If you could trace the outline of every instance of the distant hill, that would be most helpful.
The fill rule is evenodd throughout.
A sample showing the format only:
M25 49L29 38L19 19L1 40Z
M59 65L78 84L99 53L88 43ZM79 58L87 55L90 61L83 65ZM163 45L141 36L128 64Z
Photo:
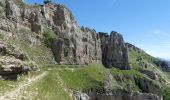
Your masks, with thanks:
M170 61L168 61L168 64L170 68Z

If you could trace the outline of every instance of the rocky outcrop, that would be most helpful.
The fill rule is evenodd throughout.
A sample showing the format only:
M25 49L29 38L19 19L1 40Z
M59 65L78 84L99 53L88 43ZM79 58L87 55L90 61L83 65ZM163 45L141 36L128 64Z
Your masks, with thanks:
M88 95L85 93L83 93L75 94L75 98L76 96L75 100L162 100L155 94L149 93L145 93L135 92L129 93L123 90L115 90L117 91L113 91L112 94L104 94L104 93L102 94L94 92L89 93Z
M146 75L151 79L156 80L157 78L157 76L155 72L147 70L140 70L140 72Z
M106 37L98 34L95 30L83 27L80 27L77 23L70 10L65 7L64 5L58 4L47 3L43 5L40 5L36 8L29 5L25 4L20 0L12 1L14 0L8 0L4 2L1 0L1 5L0 10L6 9L5 10L6 12L0 20L0 29L7 31L13 31L16 29L20 29L24 27L28 27L32 31L40 34L44 32L46 28L46 27L54 31L58 38L54 39L52 43L52 49L55 59L58 64L88 64L94 62L99 62L102 60L104 64L108 67L116 67L122 69L130 69L129 63L128 60L128 53L123 40L123 37L119 34L113 31L109 37ZM101 45L102 43L102 47L101 49Z
M158 96L158 95L150 93L144 93L136 92L132 94L130 98L132 98L129 100L161 100Z
M89 96L85 93L79 92L79 91L74 94L75 98L75 100L91 100Z
M29 59L26 54L21 51L23 50L18 49L16 46L12 45L9 43L5 43L1 41L0 42L0 76L1 76L5 79L17 79L18 74L27 73L32 70L37 70L38 68L39 67L35 65L37 64L32 63L31 61L27 62L28 59L29 61Z
M153 82L143 78L141 78L138 83L139 87L141 88L142 92L146 93L150 93L158 95L160 99L162 98L162 94L161 87L158 85L154 83L151 83Z
M17 74L26 72L26 73L30 70L29 67L20 60L19 59L15 59L14 57L3 56L5 57L1 57L0 60L0 75L5 76L12 74Z
M60 38L54 40L52 44L52 50L54 54L56 61L60 64L86 64L91 63L95 61L100 61L102 56L101 55L100 40L98 35L94 30L87 28L83 28L85 27L80 28L76 22L72 14L65 6L61 5L46 4L45 7L45 15L46 19L49 24L49 26L52 26L53 30L57 33Z
M41 5L36 7L33 7L29 5L23 3L22 0L7 0L5 1L1 0L0 3L0 12L2 9L2 12L6 12L0 19L0 29L7 31L13 32L17 29L21 29L24 27L28 27L32 31L39 34L44 32L46 28L47 27L52 30L57 34L59 38L55 39L54 40L52 44L52 50L54 54L55 60L60 64L86 64L101 60L102 56L101 55L100 40L98 34L93 30L88 28L84 28L84 27L80 28L74 18L70 10L65 7L64 5L58 4L46 3L45 5ZM58 44L57 40L58 41L61 41L59 40L64 41L60 44ZM62 51L57 51L60 50Z
M136 51L136 52L140 53L141 52L145 52L143 50L129 43L125 43L126 47L130 50Z
M105 33L99 33L101 41L102 55L103 58L102 59L103 64L107 67L116 67L122 69L130 69L129 61L128 56L128 52L123 39L122 35L118 34L120 33L115 32L111 32L110 36Z
M156 60L155 59L154 64L155 64L159 67L164 71L165 71L169 72L170 70L170 68L168 62L167 62L163 60L158 60L160 59Z

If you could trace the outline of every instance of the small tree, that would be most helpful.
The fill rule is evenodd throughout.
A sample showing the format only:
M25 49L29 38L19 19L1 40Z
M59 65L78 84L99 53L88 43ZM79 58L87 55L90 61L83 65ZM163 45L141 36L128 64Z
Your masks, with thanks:
M44 4L51 3L53 1L49 0L44 0Z

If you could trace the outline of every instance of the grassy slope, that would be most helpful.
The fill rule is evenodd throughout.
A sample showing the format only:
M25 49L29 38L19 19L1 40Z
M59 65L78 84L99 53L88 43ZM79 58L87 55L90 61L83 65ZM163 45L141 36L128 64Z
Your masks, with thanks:
M153 71L153 72L157 73L157 75L159 79L155 81L162 85L163 97L164 100L170 100L170 90L166 85L166 80L169 81L170 81L170 73L168 72L164 72L152 62L156 61L154 60L158 60L158 59L153 57L149 55L143 51L139 52L132 49L128 48L129 55L131 64L132 64L134 70L139 71L140 69ZM151 63L149 64L151 65L146 68L141 68L141 66L139 66L136 60L138 57L142 57L143 59L149 63Z
M15 34L11 37L8 36L9 33L4 32L0 32L0 41L2 41L7 44L15 46L19 50L28 56L28 60L24 62L28 62L29 63L31 61L35 62L39 67L45 66L45 64L53 63L53 56L50 49L48 48L43 44L42 43L38 45L31 46L31 44L29 40L30 38L31 37L36 39L36 34L32 32L29 30L25 29L21 29L21 30L15 32ZM23 75L18 78L19 79L15 81L5 80L0 80L0 93L5 93L3 92L8 91L17 87L18 84L30 77L35 76L41 73L39 72L31 72L31 73L27 75ZM40 41L43 41L41 38Z
M102 87L104 78L104 72L105 68L100 64L91 64L93 65L84 66L86 67L76 68L67 68L60 70L59 69L59 74L68 87L74 90L82 90L94 88L95 89L99 88L98 89Z
M101 84L103 83L104 77L103 78L104 70L105 70L103 66L99 64L91 64L93 65L83 66L85 67L79 66L63 66L55 65L52 67L43 70L45 70L49 72L49 74L42 80L41 80L35 84L34 84L26 89L27 93L22 95L27 97L31 94L32 99L35 100L39 99L42 100L72 100L73 98L73 92L79 90L79 91L82 90L92 89L97 89L102 86Z

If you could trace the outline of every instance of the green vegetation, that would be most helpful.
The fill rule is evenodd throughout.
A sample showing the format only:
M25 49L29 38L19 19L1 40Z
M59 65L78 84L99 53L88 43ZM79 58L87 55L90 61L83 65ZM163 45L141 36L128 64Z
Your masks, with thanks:
M131 70L120 70L115 68L111 68L113 69L110 69L111 74L116 78L116 80L120 86L126 90L127 92L129 88L129 86L133 86L131 87L132 91L141 91L137 83L135 83L139 81L139 79L143 79L141 78L146 79L147 79L147 77L139 72L133 69ZM119 80L122 78L123 78L123 80Z
M4 37L4 36L1 32L0 34L0 39L3 39Z
M28 87L25 91L28 91L22 93L22 96L27 97L31 95L32 99L35 100L39 99L42 100L48 100L46 99L53 100L71 100L73 99L72 94L73 96L74 91L79 90L83 91L87 91L92 89L97 91L101 90L103 89L101 89L103 85L104 75L105 68L100 64L92 64L87 66L73 65L50 65L50 66L43 69L43 71L47 71L48 72L47 76L46 76L42 79Z
M85 91L83 90L94 89L101 89L103 85L104 75L104 70L105 70L103 66L99 64L91 64L93 65L89 65L85 67L79 68L73 68L75 69L70 68L61 70L59 70L59 74L65 83L66 83L68 87L74 90L81 90Z
M43 35L44 37L44 44L48 47L50 48L53 40L58 37L54 32L54 31L51 30L47 28L46 30L45 28L45 31Z
M72 100L72 97L68 95L72 93L69 93L69 91L66 91L63 89L68 87L64 87L62 84L64 83L61 83L61 79L60 81L58 74L57 69L54 69L50 71L49 74L42 79L38 82L30 86L26 89L27 93L23 93L22 95L28 97L30 93L30 96L31 94L33 100L39 100L37 99L42 100Z
M51 49L46 47L42 42L42 36L39 36L39 35L32 32L31 31L31 30L26 29L22 29L18 31L16 31L15 36L16 37L12 37L8 39L10 40L6 40L8 44L12 45L16 45L17 48L22 50L24 54L26 54L28 56L29 60L31 60L35 62L40 66L41 66L45 64L53 64L53 59L54 61Z
M129 54L131 63L137 62L136 61L137 58L142 58L149 62L149 63L153 63L154 60L155 62L156 58L153 57L144 52L145 51L138 52L134 50L129 50L131 49L128 50Z
M20 75L18 79L16 80L0 80L0 95L8 91L15 89L18 85L22 83L22 82L27 80L27 78L33 77L38 75L42 72L32 72L30 73L26 74L28 75Z
M169 88L166 86L164 86L162 90L163 94L163 100L170 100L170 88Z
M130 76L134 76L138 78L145 78L145 76L141 73L133 69L131 70L121 70L114 68L112 68L111 71L112 74L115 75L119 75Z

